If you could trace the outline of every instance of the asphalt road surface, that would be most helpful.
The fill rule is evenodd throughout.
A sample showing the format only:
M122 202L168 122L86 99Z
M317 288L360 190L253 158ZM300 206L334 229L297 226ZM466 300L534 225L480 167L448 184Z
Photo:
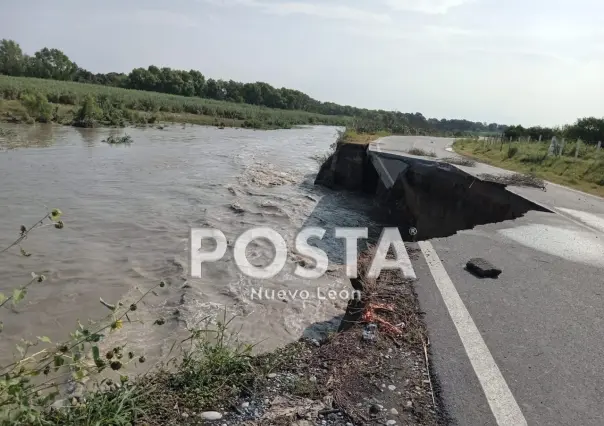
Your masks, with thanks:
M604 259L604 199L549 183L546 190L508 186L509 190L549 208L553 213L531 212L516 220L481 226L448 237L417 243L423 255L413 261L418 281L416 288L430 334L433 368L439 378L442 398L450 416L460 426L489 425L604 425ZM370 150L408 157L405 151L415 146L432 151L440 158L454 156L449 147L453 139L424 137L387 137L372 144ZM478 279L464 270L465 263L472 257L483 257L504 271L498 279ZM470 173L507 173L501 169L478 163L477 167L459 167Z

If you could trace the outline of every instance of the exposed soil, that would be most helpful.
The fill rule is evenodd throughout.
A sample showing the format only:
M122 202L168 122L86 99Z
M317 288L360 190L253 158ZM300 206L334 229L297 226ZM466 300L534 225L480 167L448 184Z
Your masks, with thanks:
M165 395L163 415L156 419L158 424L191 425L255 425L296 426L327 425L335 426L366 425L442 425L447 423L447 418L440 404L436 379L430 374L428 362L429 350L427 335L411 281L403 279L399 271L384 271L377 280L364 279L371 256L367 251L359 259L359 280L353 280L353 287L363 287L363 297L359 300L350 302L339 332L331 334L325 341L301 340L273 352L257 356L253 362L263 374L253 379L236 400L225 400L214 408L216 420L203 420L209 414L179 407L179 396L172 392Z

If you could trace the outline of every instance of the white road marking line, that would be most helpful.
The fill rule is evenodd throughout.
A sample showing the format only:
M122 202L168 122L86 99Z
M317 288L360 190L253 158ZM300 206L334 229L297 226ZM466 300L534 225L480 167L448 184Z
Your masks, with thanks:
M431 243L427 241L418 243L455 326L474 370L480 383L498 425L503 426L525 426L527 422L482 337Z
M571 219L567 216L571 216L580 222L581 225L587 225L590 229L600 233L604 233L604 216L600 216L587 212L579 210L565 208L555 207L554 208L558 213L562 213L566 218Z
M395 181L383 163L382 160L378 154L376 157L375 155L376 160L379 162L382 169L386 174L390 182L390 187L393 186ZM381 151L381 146L377 143L375 143L376 150L379 154Z

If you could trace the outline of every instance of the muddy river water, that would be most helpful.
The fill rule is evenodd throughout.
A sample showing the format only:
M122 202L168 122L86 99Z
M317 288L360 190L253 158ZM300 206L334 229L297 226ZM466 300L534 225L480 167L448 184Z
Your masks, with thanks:
M114 340L124 340L151 356L162 356L178 336L205 318L221 316L225 310L236 317L232 325L240 338L265 350L297 339L304 333L319 333L345 310L346 300L322 300L316 291L350 288L341 266L344 242L333 237L334 226L373 226L368 217L371 200L358 195L334 192L312 185L319 165L313 156L324 154L336 138L336 128L318 127L273 131L172 126L163 129L126 129L135 142L129 146L111 146L101 141L124 130L100 129L84 130L58 126L10 127L4 124L0 139L0 250L17 238L21 224L30 226L43 216L47 208L61 208L66 228L58 230L48 226L34 231L22 246L33 255L23 258L17 249L0 255L0 290L6 294L27 281L32 271L45 274L48 280L31 288L24 302L16 310L6 309L0 314L5 325L0 344L0 359L7 360L20 337L48 336L54 340L65 338L79 320L102 318L107 312L98 299L114 303L122 299L127 304L163 279L169 284L141 302L132 323L110 337ZM188 235L191 227L220 228L231 242L246 229L268 225L282 234L291 248L285 269L274 278L260 281L242 275L236 267L230 249L221 261L203 267L201 279L189 279ZM331 264L328 272L321 280L305 280L294 276L293 238L303 225L325 227L328 235L317 244L328 252ZM252 290L309 290L309 299L267 300L252 299ZM250 261L272 257L272 246L259 242L248 247ZM153 326L153 320L162 317L167 321L163 326Z

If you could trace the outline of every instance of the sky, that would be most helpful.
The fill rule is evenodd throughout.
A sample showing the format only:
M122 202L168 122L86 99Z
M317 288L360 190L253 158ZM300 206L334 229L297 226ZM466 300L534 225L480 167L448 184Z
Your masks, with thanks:
M43 47L59 48L80 66L94 72L127 72L136 67L152 65L200 71L208 78L232 79L244 82L264 81L275 86L301 90L316 99L367 108L423 113L425 117L462 118L474 121L529 125L559 125L573 122L580 116L604 116L604 4L601 0L207 0L108 0L93 2L77 0L2 0L0 4L0 38L15 39L29 55Z

